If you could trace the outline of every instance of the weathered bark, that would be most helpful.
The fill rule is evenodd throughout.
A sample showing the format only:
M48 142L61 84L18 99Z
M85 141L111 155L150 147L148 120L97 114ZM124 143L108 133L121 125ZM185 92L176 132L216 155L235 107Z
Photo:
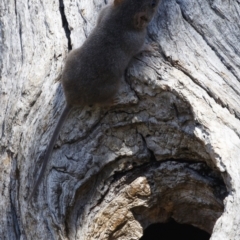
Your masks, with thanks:
M92 107L76 110L70 115L62 129L42 184L32 202L28 205L27 200L41 165L41 159L65 102L59 79L68 51L81 45L95 25L97 13L105 4L103 0L87 1L48 1L0 0L0 107L0 134L1 138L0 154L0 239L112 239L125 240L141 238L144 229L152 223L165 222L172 218L179 223L187 223L209 232L212 240L230 239L240 240L240 217L238 210L240 202L239 166L240 149L240 1L206 0L163 0L156 16L150 25L147 42L156 42L160 49L153 54L143 54L136 57L129 68L119 93L120 101L114 107L103 109Z

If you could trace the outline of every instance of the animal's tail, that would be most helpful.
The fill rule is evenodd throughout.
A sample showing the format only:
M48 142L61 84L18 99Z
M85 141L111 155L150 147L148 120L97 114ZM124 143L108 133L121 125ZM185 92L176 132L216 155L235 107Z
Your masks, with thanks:
M29 202L34 195L37 189L43 178L47 165L48 161L51 156L51 155L53 148L58 136L59 136L59 132L62 126L66 119L72 108L71 106L66 105L59 119L56 127L54 131L51 139L46 151L44 158L42 162L42 167L36 182L33 188L33 190L29 198L28 199Z

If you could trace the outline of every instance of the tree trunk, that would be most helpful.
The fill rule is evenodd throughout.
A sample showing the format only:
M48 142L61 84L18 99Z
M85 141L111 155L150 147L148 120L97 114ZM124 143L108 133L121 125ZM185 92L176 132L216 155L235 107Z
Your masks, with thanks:
M31 202L27 201L41 166L41 160L52 133L65 103L63 92L59 80L66 57L69 51L80 46L88 36L95 24L97 15L106 2L102 0L86 1L76 0L68 1L0 0L0 7L0 125L0 159L1 163L0 178L0 239L68 239L89 240L102 239L133 240L142 238L145 229L155 223L166 223L172 219L179 224L190 224L210 234L212 240L240 240L240 217L239 213L240 195L239 173L240 141L240 0L163 0L155 17L149 26L147 42L157 43L156 52L142 54L134 58L126 73L126 77L119 92L119 103L109 108L86 107L74 110L70 115L62 128L42 183Z

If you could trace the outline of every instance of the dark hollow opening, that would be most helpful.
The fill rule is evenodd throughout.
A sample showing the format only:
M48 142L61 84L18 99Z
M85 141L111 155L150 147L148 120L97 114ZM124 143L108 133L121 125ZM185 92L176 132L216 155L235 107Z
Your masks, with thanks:
M159 223L153 224L147 227L144 231L144 233L140 240L178 240L182 239L187 240L209 240L210 238L210 234L202 230L187 224L180 224L173 220L172 220L167 223Z

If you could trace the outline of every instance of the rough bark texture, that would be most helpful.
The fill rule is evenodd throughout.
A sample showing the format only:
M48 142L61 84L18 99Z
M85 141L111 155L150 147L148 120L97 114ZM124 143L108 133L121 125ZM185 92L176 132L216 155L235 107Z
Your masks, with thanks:
M106 3L102 0L43 1L29 0L0 0L0 137L0 239L71 239L86 240L102 239L133 240L141 238L144 229L152 223L165 222L172 218L179 223L187 223L209 232L212 240L240 240L240 216L239 212L240 198L240 83L240 0L163 0L156 16L150 25L147 42L156 42L160 48L153 54L143 54L136 57L129 68L119 94L121 101L109 109L86 108L76 110L70 115L61 131L44 179L34 199L29 205L26 201L40 168L42 156L65 102L59 79L68 51L81 45L95 25L97 13Z

